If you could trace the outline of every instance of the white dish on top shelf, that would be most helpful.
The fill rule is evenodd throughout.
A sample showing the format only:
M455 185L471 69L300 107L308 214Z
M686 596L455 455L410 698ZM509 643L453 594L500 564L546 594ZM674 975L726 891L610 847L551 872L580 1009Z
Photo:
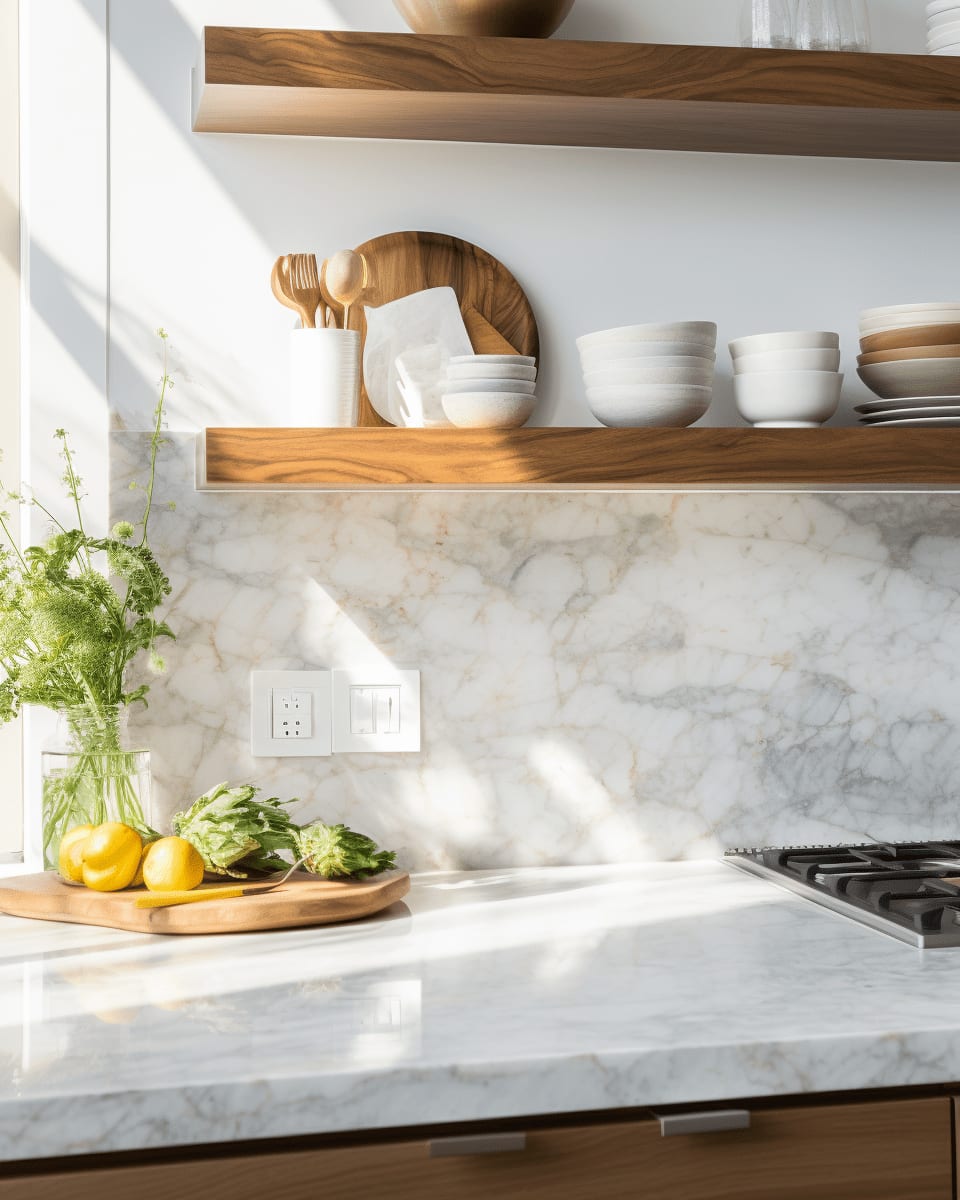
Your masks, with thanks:
M502 379L480 379L472 378L460 380L453 380L448 378L440 383L442 394L495 393L510 393L532 395L536 394L537 382L515 379L506 380Z
M448 363L446 370L446 377L451 380L483 379L536 381L538 372L536 366L510 363L503 364L489 363L478 363L468 361L459 363Z
M840 364L840 351L831 349L800 349L796 350L782 350L756 354L743 355L733 360L735 375L756 372L805 370L820 371L838 371Z
M837 411L844 376L835 372L801 371L787 371L737 375L734 380L737 409L743 418L757 427L804 427L819 426L831 418Z
M874 428L881 427L918 428L951 428L960 427L960 416L956 417L934 416L935 417L915 418L906 419L892 418L887 420L874 422L860 422Z
M653 323L618 327L584 335L577 339L577 344L581 351L599 346L615 343L676 342L696 344L711 349L716 347L717 327L714 322L678 322L674 323Z
M512 365L530 367L536 367L536 360L533 356L484 354L477 354L473 355L459 355L449 358L449 365L467 365L471 364L482 365Z
M838 333L823 331L786 331L745 336L729 342L729 351L734 360L749 355L791 350L818 349L839 350L840 340Z
M861 337L874 334L933 325L940 325L960 323L960 307L955 308L943 308L868 318L861 318L860 325Z
M623 428L652 427L685 427L691 425L706 413L712 400L713 390L710 386L688 385L609 386L587 389L588 406L597 420L608 427Z
M860 414L867 415L896 412L904 408L921 407L935 410L941 407L960 407L960 395L934 397L903 397L895 399L868 401L856 406L854 411Z
M918 419L927 420L938 420L942 418L960 418L960 406L946 407L929 407L922 406L899 409L861 417L861 424L868 425L886 423L893 421Z
M935 16L954 9L960 9L960 4L955 0L931 0L926 6L926 13L928 17Z
M442 407L449 421L457 428L493 428L502 429L522 427L529 421L537 405L537 396L511 392L443 394Z
M960 41L960 20L941 25L936 31L931 31L927 39L928 46L931 52Z
M704 363L712 366L716 361L716 350L710 347L679 343L613 343L608 345L580 350L581 363L584 370L641 368L668 359L687 359L691 366Z
M928 32L934 32L949 24L960 21L960 3L951 8L938 13L927 15L927 24Z
M601 368L584 372L584 379L587 387L595 387L646 384L689 384L706 386L712 384L715 372L714 364L706 360L665 358L661 360L640 360L645 364L641 367L615 368Z
M870 390L883 399L897 399L928 396L940 397L960 392L960 358L939 359L912 359L858 367L857 374Z
M960 52L960 44L958 44L939 49L930 50L930 54L936 56L957 56Z

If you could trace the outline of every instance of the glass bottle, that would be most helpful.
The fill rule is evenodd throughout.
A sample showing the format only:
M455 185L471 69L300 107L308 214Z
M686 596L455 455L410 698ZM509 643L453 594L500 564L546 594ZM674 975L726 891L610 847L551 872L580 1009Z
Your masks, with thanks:
M799 0L796 25L796 43L801 50L836 51L841 48L841 24L837 0Z
M871 36L867 0L838 0L840 24L841 50L857 52L869 52L871 45Z
M740 44L745 47L762 48L795 48L792 5L791 0L742 0L740 23Z

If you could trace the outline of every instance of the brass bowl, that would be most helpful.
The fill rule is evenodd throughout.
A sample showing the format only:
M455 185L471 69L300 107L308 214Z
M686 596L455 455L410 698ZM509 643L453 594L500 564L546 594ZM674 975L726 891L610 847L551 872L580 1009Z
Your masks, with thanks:
M413 31L422 34L548 38L560 25L572 9L575 0L394 0L395 6Z

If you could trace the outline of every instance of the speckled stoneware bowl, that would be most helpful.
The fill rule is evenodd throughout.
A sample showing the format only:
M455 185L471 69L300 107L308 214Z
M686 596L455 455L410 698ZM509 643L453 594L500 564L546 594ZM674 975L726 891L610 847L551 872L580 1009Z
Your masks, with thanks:
M572 9L575 0L394 0L395 6L413 31L422 34L546 38L556 31Z

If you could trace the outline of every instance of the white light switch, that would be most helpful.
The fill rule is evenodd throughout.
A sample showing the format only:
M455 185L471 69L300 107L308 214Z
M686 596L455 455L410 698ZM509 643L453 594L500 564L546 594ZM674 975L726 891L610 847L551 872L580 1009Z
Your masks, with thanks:
M421 745L420 720L420 673L382 666L368 669L337 670L333 671L333 748L335 753L404 753L419 752Z

